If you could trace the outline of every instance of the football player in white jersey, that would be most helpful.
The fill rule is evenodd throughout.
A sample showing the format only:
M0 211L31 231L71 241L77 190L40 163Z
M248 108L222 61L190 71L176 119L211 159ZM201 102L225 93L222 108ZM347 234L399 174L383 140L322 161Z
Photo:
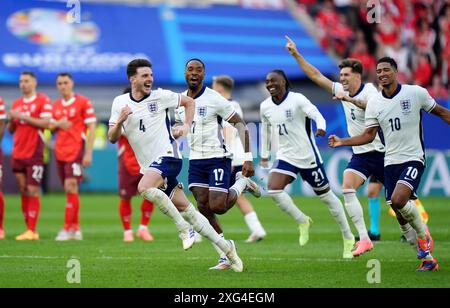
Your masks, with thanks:
M322 74L318 69L305 60L298 50L294 41L287 37L287 42L286 48L296 60L300 67L311 80L341 101L345 114L349 136L355 136L361 134L365 128L365 110L368 99L378 93L376 87L370 83L364 84L362 81L363 67L360 61L353 59L344 59L339 66L340 70L340 82L333 82ZM373 249L373 245L365 224L362 207L356 195L356 190L360 188L371 175L375 175L379 180L383 182L383 167L385 148L378 135L377 135L374 141L368 145L353 147L353 155L347 167L344 172L342 186L346 209L354 224L359 234L359 240L356 244L353 253L354 256L358 256Z
M425 88L414 85L400 85L397 80L397 65L394 59L387 57L378 60L376 71L382 90L377 96L371 98L367 104L366 115L366 129L361 135L342 139L332 134L329 138L330 147L364 145L373 141L379 128L383 129L386 147L385 161L384 165L386 196L387 202L407 220L417 234L418 240L418 258L424 260L417 271L436 271L439 267L437 261L430 255L433 249L431 238L411 197L416 191L425 168L425 153L422 126L422 110L434 114L450 124L450 110L438 105Z
M200 212L206 216L217 232L223 236L223 232L214 214L224 214L234 205L238 197L246 190L257 196L260 196L259 186L247 177L254 176L253 158L250 149L249 134L246 124L236 112L231 104L218 93L204 85L205 65L200 59L190 59L185 65L185 78L189 89L182 94L195 99L196 103L194 120L191 131L188 137L190 146L189 177L189 188L193 194ZM242 172L238 174L238 178L233 186L229 187L231 176L231 154L224 143L222 122L225 121L236 125L245 148L245 159ZM177 108L176 113L177 121L185 119L185 108ZM220 255L219 264L224 263L229 265L229 261L222 251L214 246Z
M160 89L152 90L153 79L152 64L146 59L135 59L127 65L127 76L131 85L131 92L114 98L109 126L108 137L112 143L117 142L122 134L125 134L135 154L141 169L143 176L138 186L138 190L141 195L155 205L165 214L172 219L180 233L184 250L190 249L194 243L194 233L190 225L198 232L212 241L229 259L233 270L239 272L243 271L243 264L237 254L233 241L226 241L218 235L204 216L200 214L188 200L183 191L182 186L176 179L182 168L182 161L175 138L185 135L189 132L194 117L195 103L193 99L167 90ZM186 116L183 125L175 128L173 135L170 125L169 109L173 109L181 106L185 108Z
M343 258L353 258L352 251L355 240L348 223L342 203L330 189L322 159L316 145L314 133L312 129L312 120L316 121L317 127L316 136L326 136L326 124L325 120L316 107L302 94L289 91L290 85L284 72L280 70L274 70L266 76L266 87L271 96L261 103L260 112L262 123L262 133L261 163L262 167L268 168L271 144L279 144L276 159L269 174L268 192L280 208L294 218L299 225L300 236L299 242L302 247L308 242L311 218L302 213L294 203L292 199L284 190L286 186L294 181L299 173L304 181L308 183L319 197L328 207L332 215L339 224L343 236L344 244Z
M245 152L237 131L234 127L227 122L224 122L224 134L225 142L233 155L232 166L232 171L231 182L234 183L237 173L242 171L242 167L244 160ZM244 216L245 221L251 232L250 237L245 241L248 243L252 243L260 241L266 236L266 232L261 224L255 211L252 205L245 195L240 195L236 203L241 212ZM219 93L230 102L238 114L242 119L244 118L242 109L238 102L232 99L232 92L234 85L234 80L229 76L224 75L220 76L214 76L213 81L212 88Z

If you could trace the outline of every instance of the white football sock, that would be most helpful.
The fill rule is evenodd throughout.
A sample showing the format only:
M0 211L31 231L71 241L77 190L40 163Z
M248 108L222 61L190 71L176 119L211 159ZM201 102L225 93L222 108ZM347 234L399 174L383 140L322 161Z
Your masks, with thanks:
M240 196L243 192L245 189L247 185L247 178L243 177L238 179L237 179L235 183L232 187L229 188L229 190L233 190L236 192L237 196Z
M366 241L370 241L365 223L363 215L363 210L361 205L356 195L356 190L352 189L343 189L343 193L344 197L346 210L354 224L359 234L360 239Z
M409 223L408 223L404 225L400 225L400 228L402 233L405 237L407 241L410 245L417 246L417 233L412 227Z
M278 190L274 191L268 191L269 195L273 198L277 205L279 207L285 212L293 218L295 219L298 224L304 223L308 223L308 219L306 215L302 212L300 210L294 203L292 199L285 191L281 190Z
M255 211L249 213L244 216L245 221L251 232L253 234L261 235L262 236L266 234L266 233L259 220L257 215Z
M341 202L337 196L331 191L331 190L324 194L319 196L322 201L328 206L330 212L335 219L338 223L340 227L343 237L348 240L355 238L352 233L345 214L344 208Z
M405 206L402 209L398 209L398 210L405 220L409 222L409 223L416 232L418 237L423 238L427 236L425 226L422 219L420 214L415 204L412 200L409 200Z
M183 218L178 210L170 199L165 193L160 190L156 188L150 188L145 191L141 194L145 199L150 201L157 206L159 210L170 218L175 224L179 232L188 229L190 226Z
M214 247L221 257L226 255L229 250L229 245L224 239L222 233L222 236L218 234L210 224L206 217L205 217L199 212L195 208L191 203L185 211L181 212L182 217L187 221L193 226L194 230L211 241Z

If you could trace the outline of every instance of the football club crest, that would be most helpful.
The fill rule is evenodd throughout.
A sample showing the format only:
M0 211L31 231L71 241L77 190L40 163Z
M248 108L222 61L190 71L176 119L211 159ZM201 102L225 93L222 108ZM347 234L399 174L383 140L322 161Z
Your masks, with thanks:
M285 111L285 113L287 120L292 120L293 118L293 114L291 109L289 109Z
M152 102L147 104L148 110L151 114L154 114L158 112L158 106L156 102Z
M200 117L206 117L207 113L207 107L205 106L201 106L203 107L198 107L197 110L197 112Z
M400 106L403 114L409 114L411 111L412 106L411 105L411 101L409 100L401 100L400 102Z

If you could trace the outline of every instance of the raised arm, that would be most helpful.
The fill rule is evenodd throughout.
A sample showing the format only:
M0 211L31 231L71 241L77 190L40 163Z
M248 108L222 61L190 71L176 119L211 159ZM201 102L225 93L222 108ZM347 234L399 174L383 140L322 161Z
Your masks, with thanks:
M361 135L349 138L340 138L335 135L330 135L328 141L329 146L333 148L344 146L357 146L367 144L371 142L375 139L376 136L378 131L378 126L373 126L375 127L370 127L365 129L365 131Z
M185 120L183 124L178 126L174 127L172 131L175 138L179 138L180 137L185 136L190 132L192 124L194 119L195 111L195 100L190 97L182 95L180 95L180 107L184 107L185 111Z
M450 110L438 104L436 104L436 105L431 112L433 114L437 116L443 120L448 124L450 124Z
M295 59L301 68L310 80L311 80L319 86L327 91L333 95L333 82L322 74L318 69L308 62L305 59L300 53L297 48L295 42L285 35L287 42L286 47L289 52Z
M122 134L122 127L123 123L127 120L129 115L132 114L132 110L129 106L125 106L121 111L118 118L116 123L113 125L110 124L108 132L108 138L111 143L115 144L120 138Z

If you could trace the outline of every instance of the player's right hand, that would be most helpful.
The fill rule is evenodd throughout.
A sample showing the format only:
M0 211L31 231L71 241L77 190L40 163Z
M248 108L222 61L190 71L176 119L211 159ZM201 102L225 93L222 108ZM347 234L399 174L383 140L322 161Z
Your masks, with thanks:
M186 136L189 134L190 130L190 126L186 124L181 124L183 125L174 126L172 129L172 133L174 138L177 139L181 137Z
M263 168L267 169L269 166L269 159L265 158L262 158L260 162L260 166Z
M69 121L68 121L67 117L63 117L62 120L61 118L58 124L58 127L64 130L70 129L72 127L72 123Z
M339 147L343 145L341 139L335 135L330 135L328 139L328 145L333 148Z
M128 116L132 114L133 112L131 108L127 105L121 110L121 112L118 119L118 123L123 123L127 120Z
M292 56L293 55L298 54L298 51L295 43L289 36L285 35L285 37L287 41L286 48Z

